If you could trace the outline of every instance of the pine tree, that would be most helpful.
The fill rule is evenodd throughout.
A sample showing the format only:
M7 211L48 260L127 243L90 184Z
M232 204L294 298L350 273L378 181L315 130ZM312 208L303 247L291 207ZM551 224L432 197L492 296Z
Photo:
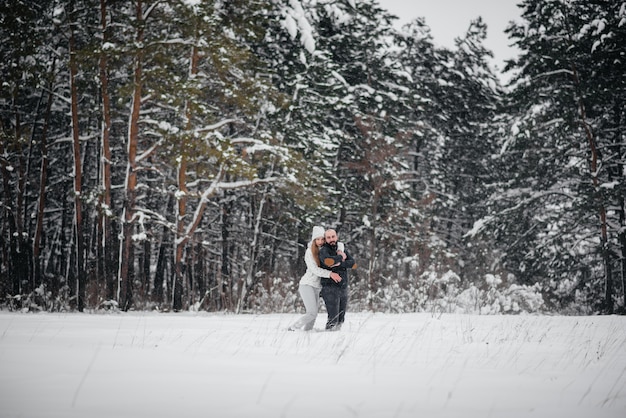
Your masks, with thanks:
M621 160L621 151L605 139L615 138L602 121L613 105L617 96L623 96L623 88L609 89L608 83L624 84L610 76L616 64L612 42L620 36L618 6L610 1L597 3L533 0L523 1L525 25L513 25L508 31L522 51L520 58L509 67L520 70L511 97L513 120L510 134L502 146L500 195L493 200L493 227L503 247L505 264L524 283L541 282L552 295L552 303L565 307L574 300L576 292L597 299L603 288L607 289L601 303L585 302L606 312L613 312L613 280L615 259L613 254L621 252L615 239L620 231L611 227L623 216L612 209L621 183L614 175L616 171L611 161ZM603 33L609 15L614 32ZM596 50L605 42L610 51L605 55Z
M484 205L490 174L491 157L495 150L498 125L496 121L502 89L495 75L486 62L491 53L482 45L488 29L480 19L472 22L465 36L456 40L456 50L435 47L428 28L421 18L404 27L404 47L400 58L410 72L415 94L415 117L418 122L414 131L412 144L407 154L414 176L412 192L421 203L420 239L422 243L413 254L421 268L420 276L427 269L451 269L467 277L469 284L485 273L480 264L472 261L478 248L475 244L468 246L463 237L486 212Z
M416 126L412 117L413 101L410 89L410 77L398 58L395 31L392 27L393 17L379 9L376 2L359 2L353 7L349 4L337 5L335 9L329 7L326 14L319 12L320 49L324 49L333 65L332 78L336 86L331 94L324 94L334 100L330 103L332 111L324 120L333 131L333 137L337 145L332 172L337 190L335 219L333 223L346 240L356 242L353 251L363 269L364 279L356 289L372 308L376 297L382 296L395 272L398 259L397 254L405 254L415 241L411 232L416 212L416 201L409 191L409 173L411 169L406 163L405 152Z
M438 142L442 142L440 152L434 156L434 166L433 174L441 184L441 188L433 188L439 196L434 202L437 221L433 225L439 237L453 253L458 254L458 264L461 277L467 275L470 282L480 280L487 271L479 264L470 262L476 249L463 238L475 222L486 214L487 209L484 203L488 196L492 157L497 151L500 124L497 119L503 91L495 74L488 64L488 60L493 54L482 45L487 35L487 26L479 18L471 22L465 36L456 40L456 47L439 76L434 100L437 116L431 123L440 136Z
M4 2L0 6L0 32L2 60L0 66L2 76L0 117L0 171L2 175L2 227L0 273L3 278L0 290L13 295L26 294L33 290L32 275L30 269L28 219L24 214L29 213L26 187L28 183L29 145L36 134L35 125L38 120L39 96L44 94L35 90L38 83L45 85L44 76L46 69L37 58L45 37L44 25L47 8L44 2L21 3L14 6Z

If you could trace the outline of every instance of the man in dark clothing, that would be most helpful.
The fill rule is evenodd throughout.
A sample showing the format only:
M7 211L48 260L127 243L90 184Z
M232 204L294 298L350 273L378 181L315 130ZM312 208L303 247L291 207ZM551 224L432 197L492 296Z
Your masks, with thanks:
M326 330L339 330L344 322L346 309L348 300L348 269L350 269L355 265L355 261L346 250L342 251L337 249L337 242L338 238L335 230L330 229L325 232L325 243L319 250L320 266L340 274L341 280L337 282L328 278L322 278L321 281L322 286L321 295L325 303L328 315Z

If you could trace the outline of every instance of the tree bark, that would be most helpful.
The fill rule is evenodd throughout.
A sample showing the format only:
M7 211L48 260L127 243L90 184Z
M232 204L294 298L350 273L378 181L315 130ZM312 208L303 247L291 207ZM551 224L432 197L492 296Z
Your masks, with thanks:
M617 162L609 172L610 176L609 181L618 181L622 182L625 175L625 164L622 157L622 143L621 138L623 137L621 128L622 124L622 112L623 106L621 100L617 99L613 105L613 125L614 129L611 156L617 158ZM618 193L617 200L618 198L620 228L618 234L618 239L620 247L620 271L619 271L622 293L622 300L626 301L626 201L623 193ZM622 313L626 312L626 306L622 305Z
M140 46L135 55L134 78L134 87L129 125L129 131L127 141L127 163L125 185L125 197L122 221L122 230L120 250L120 262L118 280L118 291L117 298L121 309L126 311L131 307L133 291L131 278L133 266L132 253L132 238L137 182L136 163L142 88L143 84L142 74L143 50ZM136 44L142 45L144 36L143 21L143 9L141 0L136 1L136 15L137 23Z
M43 283L43 278L41 273L42 267L42 263L40 251L41 242L43 233L43 223L46 200L46 192L48 168L47 137L49 127L52 103L54 98L53 93L53 82L55 65L55 61L53 61L48 89L49 92L40 144L41 152L41 158L40 179L38 200L35 232L33 240L33 253L34 279L36 283Z
M73 145L74 171L74 219L76 274L76 290L77 306L78 310L82 312L84 308L85 286L83 255L83 231L82 208L81 194L82 180L82 175L80 141L78 109L78 94L76 82L77 69L75 39L74 34L73 19L70 19L69 58L71 102L72 135ZM74 14L74 2L70 2L70 15Z
M263 191L258 207L254 225L253 238L250 245L249 262L246 277L243 279L237 306L236 313L241 313L247 306L248 291L253 285L253 281L256 274L256 267L259 250L259 245L261 234L261 227L262 216L265 205L267 192Z
M3 213L8 225L8 245L5 249L7 256L2 258L6 261L6 265L8 272L8 288L12 295L16 295L20 294L20 284L17 272L15 268L16 264L15 256L17 252L17 246L18 244L16 228L15 213L11 208L13 207L11 187L11 179L9 171L7 168L8 164L3 157L7 151L8 143L5 149L4 141L0 141L0 171L2 172L4 193L4 198ZM5 236L3 239L3 246Z
M188 163L187 156L187 152L183 142L177 176L179 193L178 198L176 224L177 235L175 257L175 280L173 304L173 310L178 311L182 309L183 277L183 273L184 269L183 264L184 255L187 239L184 238L185 234L185 221L188 189L186 185L187 179L187 167ZM197 47L193 46L191 51L189 77L191 80L198 72L198 68L199 56ZM192 113L190 107L190 103L186 102L185 108L185 114L187 119L186 130L189 133L192 127Z
M181 160L179 164L177 177L179 194L177 199L176 228L177 234L175 256L175 270L173 304L173 310L178 311L182 309L183 277L184 268L183 264L184 252L187 240L183 238L185 234L185 223L187 194L188 190L186 184L187 157L184 155L180 155Z
M230 277L230 238L231 219L230 216L233 210L233 202L226 201L221 208L221 256L220 269L216 276L218 298L216 304L218 310L232 310L232 286L228 285L233 282Z
M164 297L165 271L168 257L171 253L172 243L170 239L170 231L167 226L163 226L163 230L160 242L154 279L153 301L160 304L165 304L167 302ZM171 213L174 207L174 196L169 196L167 207L167 213Z
M103 47L99 60L102 103L101 161L101 191L99 204L100 208L98 224L98 235L101 240L98 244L98 263L99 275L105 280L106 294L106 299L113 300L115 292L113 249L113 244L111 230L111 164L110 137L111 122L110 99L108 88L108 65L107 54ZM100 0L101 21L103 44L108 42L107 0Z
M603 256L605 271L605 281L604 310L606 314L613 314L614 310L613 297L613 277L608 237L606 208L600 193L596 192L597 196L600 225L601 251ZM590 170L595 191L599 191L598 168L599 152L597 148L596 140L592 130L587 120L585 105L580 90L580 82L576 66L572 66L572 72L573 82L578 92L578 104L579 117L587 138L590 155Z

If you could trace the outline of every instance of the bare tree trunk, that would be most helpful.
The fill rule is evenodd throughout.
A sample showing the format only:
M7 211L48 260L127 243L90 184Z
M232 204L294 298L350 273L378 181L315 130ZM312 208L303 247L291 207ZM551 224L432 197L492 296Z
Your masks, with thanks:
M619 272L622 291L622 299L624 304L621 309L626 313L626 231L623 229L626 228L626 204L623 195L620 195L619 200L619 216L621 229L618 235L618 240L620 244L620 251L621 255L620 262L621 268Z
M55 62L53 61L48 89L49 93L40 144L41 152L42 156L40 174L39 194L38 199L36 223L35 232L33 242L33 253L34 279L36 283L41 283L43 280L41 272L42 262L40 255L41 247L41 240L43 232L43 223L46 198L46 192L48 164L47 143L47 136L51 112L51 108L53 99L53 85Z
M28 155L25 162L24 167L20 167L20 181L19 189L22 196L22 203L23 211L19 212L22 218L21 223L23 227L23 249L28 252L27 266L27 276L23 276L23 282L27 284L26 288L26 292L32 292L40 283L39 278L35 276L34 268L33 243L30 239L32 235L32 223L29 214L29 195L26 191L26 188L29 183L31 168L32 157L35 147L33 146L36 133L36 128L34 124L30 132L30 139L28 147ZM45 91L43 88L41 94L36 106L34 113L34 120L37 120L39 116L39 110L44 99ZM54 68L54 60L52 66Z
M4 195L3 213L8 225L8 236L6 236L8 241L7 256L2 258L6 261L6 266L8 273L8 280L7 287L9 292L13 295L20 294L20 288L19 273L15 268L17 261L15 258L17 251L18 239L16 229L15 212L10 209L13 207L11 185L9 170L7 169L8 163L4 158L0 157L0 167L3 179ZM5 155L6 150L4 142L0 141L0 156Z
M261 226L262 216L266 200L266 192L263 192L257 211L254 227L253 238L249 248L250 248L249 263L246 276L242 282L240 293L236 310L236 313L240 313L247 306L247 295L248 291L252 286L256 271L256 267L259 250L258 248L261 234Z
M167 262L167 258L171 252L172 244L170 238L170 232L167 226L163 226L163 230L160 242L154 279L153 301L162 304L167 302L164 298L164 293L163 291L165 279L165 270ZM174 197L170 197L167 206L167 214L172 212L174 205Z
M78 95L76 83L77 65L75 57L76 51L73 25L74 25L73 19L70 20L70 30L69 47L70 59L69 63L70 71L71 111L74 166L74 222L76 261L76 292L78 310L82 312L84 308L85 286L83 255L83 231L82 208L81 193L82 177L78 109ZM74 3L70 2L70 15L74 13Z
M232 202L226 202L221 211L222 216L221 225L221 243L222 247L220 268L217 274L217 288L219 297L216 303L217 309L220 310L224 309L228 310L232 309L232 296L227 283L231 283L229 262L230 258L230 249L229 234L231 223L229 214L232 213Z
M9 247L8 268L10 284L12 294L23 294L32 291L30 278L31 274L29 267L31 262L30 249L27 242L29 236L25 233L24 226L25 212L24 207L26 179L26 162L22 145L22 139L24 135L24 128L21 122L21 112L18 106L20 88L17 84L13 91L12 99L15 124L13 131L13 150L7 142L7 150L12 150L18 159L17 180L17 185L15 197L15 203L12 198L10 176L7 167L9 162L3 163L3 176L5 183L7 206L9 221Z
M110 107L110 97L108 89L108 65L107 54L103 49L99 60L102 101L102 114L103 120L101 138L101 172L102 190L99 204L101 209L99 213L98 234L101 240L98 245L98 251L101 255L98 257L99 271L105 282L106 292L106 299L113 300L115 293L113 250L113 243L111 231L111 162L110 139L111 120ZM100 0L101 24L102 29L103 43L108 42L107 0Z
M24 215L25 173L25 163L22 146L22 138L24 129L21 122L20 112L17 107L19 89L16 87L13 101L15 106L15 123L14 142L17 148L16 152L19 162L17 172L18 176L17 180L16 205L14 214L16 230L16 246L14 270L19 273L16 279L20 281L20 292L25 293L29 291L28 287L25 288L22 284L28 283L27 278L28 277L24 255Z
M626 165L622 157L622 113L623 105L621 100L617 99L613 105L613 138L611 148L611 157L617 159L611 169L608 170L610 176L609 181L623 181ZM619 216L620 228L618 234L618 240L620 247L620 259L619 282L622 292L621 298L622 302L621 312L626 314L626 201L623 193L619 193L617 197L619 209Z
M195 249L194 254L195 256L194 261L195 281L198 295L204 295L208 290L208 280L207 261L208 255L204 248L202 243L198 242Z
M2 174L3 188L2 196L4 201L0 206L2 209L0 212L0 232L0 273L7 272L7 276L2 281L10 279L9 268L10 264L9 245L7 245L12 239L14 227L11 218L11 214L9 210L11 206L10 180L9 173L7 169L8 162L2 157L0 157L0 173ZM3 139L4 135L0 136L0 156L4 155L5 148ZM5 128L0 120L0 131ZM9 284L0 282L0 286L5 286Z
M62 290L64 285L71 290L74 286L69 281L68 271L69 257L66 250L69 244L65 232L68 228L68 218L67 214L69 210L68 196L69 192L64 192L64 195L62 199L61 226L59 233L58 251L56 270L56 274L66 279L63 282L63 286L59 283L58 290ZM69 190L71 187L71 182L68 180L64 180L64 183L69 183L66 185L64 184L63 190ZM64 173L64 177L67 178L67 173Z
M184 237L185 235L185 221L188 189L186 185L187 179L187 157L185 152L181 152L177 178L179 194L177 209L176 227L177 233L175 257L175 280L173 304L174 311L182 310L183 276L183 263L185 248L187 241ZM191 51L189 77L190 79L198 73L198 68L199 56L197 47L193 46ZM188 133L192 127L192 114L189 102L187 102L185 112L187 120L186 129Z
M117 298L121 309L126 311L132 306L132 282L131 278L133 266L132 253L132 236L136 194L137 179L136 168L137 146L138 138L142 88L142 72L143 50L139 49L136 53L134 73L134 88L129 125L129 131L127 141L127 164L125 184L125 199L122 220L122 230L120 250L120 262L118 280L118 291ZM142 0L136 0L136 18L138 23L137 28L136 41L137 45L141 45L144 38Z
M377 249L377 239L376 220L378 213L378 204L380 200L380 190L377 186L373 192L374 198L370 209L371 211L372 223L369 247L369 260L367 272L368 302L370 309L374 309L374 295L378 289L375 280L376 259Z
M598 207L600 223L601 240L601 244L605 270L605 298L604 303L605 313L610 314L614 313L613 294L613 286L612 267L610 257L610 251L608 238L606 209L599 193L598 196ZM597 174L598 167L599 151L598 151L595 137L587 120L586 111L582 94L580 91L580 81L576 67L572 66L573 83L578 91L578 99L579 117L587 138L590 152L590 170L595 191L599 191L599 182Z
M183 261L185 245L187 240L183 238L185 234L185 223L187 194L188 190L186 186L186 181L187 159L185 155L181 155L177 174L179 195L177 204L176 229L177 234L176 242L175 259L174 261L175 269L173 303L173 311L180 311L182 308L183 280L184 269Z
M143 242L143 249L141 257L141 268L140 273L141 275L140 279L141 287L141 300L145 303L148 299L147 297L149 292L150 280L150 266L152 265L151 260L151 239L145 239Z

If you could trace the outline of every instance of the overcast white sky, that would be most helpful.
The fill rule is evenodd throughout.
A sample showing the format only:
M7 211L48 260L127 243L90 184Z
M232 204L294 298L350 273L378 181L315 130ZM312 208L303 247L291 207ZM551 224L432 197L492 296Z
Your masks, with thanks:
M503 31L511 20L521 22L520 9L516 5L521 0L378 0L381 6L400 18L396 26L400 27L417 17L424 17L427 24L431 29L434 40L438 44L450 48L454 46L453 39L464 34L468 27L471 20L481 16L488 26L488 36L484 44L495 54L494 63L499 69L503 68L503 61L514 57L518 54L514 48L507 46L510 42Z

